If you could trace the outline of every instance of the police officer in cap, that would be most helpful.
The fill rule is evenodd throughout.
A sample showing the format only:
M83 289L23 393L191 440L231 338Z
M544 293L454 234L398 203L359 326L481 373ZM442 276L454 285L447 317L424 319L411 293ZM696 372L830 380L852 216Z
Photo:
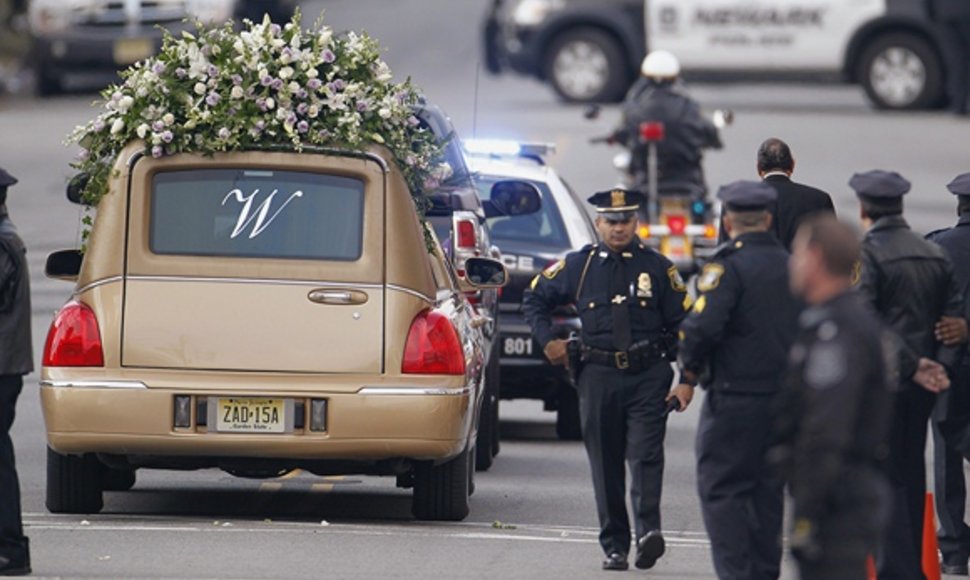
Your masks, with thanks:
M636 237L637 211L645 199L639 192L618 189L596 193L588 199L597 209L596 226L602 242L571 253L536 277L523 299L523 309L534 338L552 364L578 365L578 389L583 437L590 463L600 526L600 543L606 555L604 570L626 570L631 541L625 489L625 462L629 463L636 538L636 568L651 568L665 550L659 508L663 475L667 403L675 399L682 409L688 407L692 394L691 387L679 386L672 390L673 372L668 358L675 331L692 303L678 270L667 258L647 247ZM554 308L571 304L578 309L582 322L581 361L567 357L567 341L554 337L551 318Z
M23 535L19 484L10 432L15 416L15 406L23 385L23 376L33 370L29 281L24 245L8 215L6 201L8 187L18 183L16 179L0 167L0 575L18 575L30 573L29 539Z
M724 224L732 240L721 246L700 273L697 286L700 295L680 328L679 359L682 375L689 383L698 380L707 391L699 422L696 443L698 485L703 517L711 542L715 570L720 580L776 579L780 573L783 508L783 482L765 466L772 430L772 401L787 365L788 350L794 340L799 305L789 292L788 253L771 231L770 206L777 198L776 190L764 182L740 181L721 187L717 194L726 209Z
M879 577L922 579L921 558L925 495L925 449L927 424L938 393L949 387L949 381L944 366L952 370L961 356L956 348L943 346L934 335L935 326L942 316L959 316L962 311L962 302L952 265L941 248L912 232L903 216L902 196L910 190L910 183L896 172L875 170L856 174L848 182L859 198L861 222L867 231L862 243L859 289L883 321L893 329L899 356L899 386L894 401L889 448L889 478L894 500L890 523L878 559Z
M934 481L936 506L940 522L938 541L942 557L941 569L945 574L968 575L968 559L970 555L970 529L965 522L966 488L962 450L970 451L970 356L966 352L951 378L951 388L940 394L933 412L931 424L934 443ZM958 198L957 208L959 219L955 226L930 233L927 238L943 247L953 265L958 286L962 289L964 304L963 316L937 324L937 338L947 345L958 345L967 341L967 320L970 316L970 172L956 177L946 188Z
M858 580L866 577L866 558L875 551L889 512L889 493L885 473L894 384L895 350L884 326L859 293L850 290L854 266L859 259L860 245L856 231L830 216L817 216L804 221L796 233L790 265L791 290L809 305L799 318L799 333L790 354L790 369L779 399L776 427L779 442L770 455L787 476L793 501L794 523L789 543L799 566L801 580Z

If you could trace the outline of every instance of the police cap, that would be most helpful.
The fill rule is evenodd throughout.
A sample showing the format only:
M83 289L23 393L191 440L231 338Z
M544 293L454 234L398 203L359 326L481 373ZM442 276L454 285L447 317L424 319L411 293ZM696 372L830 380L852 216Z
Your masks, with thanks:
M763 182L741 180L720 187L716 195L723 202L729 211L763 211L773 202L777 199L777 191L771 186Z
M0 168L0 187L5 187L13 185L19 182L17 179L2 168Z
M966 196L970 196L970 173L964 173L956 177L947 185L947 189L954 195Z
M628 190L618 188L599 192L589 197L587 201L595 206L598 215L608 220L625 221L635 216L641 204L647 200L644 195L638 191Z
M899 199L911 189L911 183L896 172L879 170L873 170L854 174L848 183L858 196L873 199L882 199L886 200Z

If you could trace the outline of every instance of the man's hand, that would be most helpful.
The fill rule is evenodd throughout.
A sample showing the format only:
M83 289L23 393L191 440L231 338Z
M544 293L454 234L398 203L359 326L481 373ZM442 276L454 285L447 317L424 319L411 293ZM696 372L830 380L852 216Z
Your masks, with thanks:
M677 412L682 412L687 409L693 397L694 387L684 383L681 383L671 389L664 401L669 401L674 398L678 399L680 406Z
M968 339L968 325L966 319L959 317L942 316L935 326L935 337L945 346L953 346L965 343Z
M950 382L948 378L944 367L937 362L924 357L919 358L918 369L911 379L923 388L933 393L939 393L949 388Z
M544 354L549 361L555 365L562 365L568 367L568 363L567 340L559 339L553 339L547 343L544 349Z

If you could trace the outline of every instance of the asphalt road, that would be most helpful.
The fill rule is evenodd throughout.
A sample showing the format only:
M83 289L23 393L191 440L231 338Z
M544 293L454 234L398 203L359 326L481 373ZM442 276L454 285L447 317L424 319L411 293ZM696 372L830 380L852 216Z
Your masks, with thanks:
M44 507L45 437L34 375L29 375L14 431L20 469L27 531L32 539L35 574L50 577L178 578L587 578L601 574L589 473L581 444L555 441L552 415L533 402L503 403L503 448L491 472L479 474L470 517L458 524L421 523L410 519L408 491L396 490L391 480L355 477L317 478L302 474L277 481L239 480L217 471L141 473L134 491L107 494L104 513L86 518L48 515ZM791 144L797 159L796 178L830 190L843 217L854 218L857 209L846 183L854 171L878 168L898 170L914 182L905 204L914 229L925 232L954 222L954 202L943 187L956 174L970 169L970 125L941 113L884 114L870 109L858 88L841 86L707 85L692 88L706 109L731 108L737 120L724 134L725 149L707 154L706 169L710 186L754 176L755 150L764 137L779 136ZM618 113L608 108L599 122L584 121L581 107L558 104L549 89L528 79L478 75L478 21L485 8L485 0L335 0L303 3L308 23L326 6L327 22L336 29L365 29L385 43L388 60L399 78L410 76L453 117L461 134L555 142L559 152L550 161L578 192L592 192L618 181L610 162L615 150L587 143L590 137L608 133ZM71 285L43 278L43 263L49 251L78 245L81 211L63 198L74 150L61 143L73 127L91 118L93 93L77 92L46 100L0 95L0 165L21 178L7 204L29 248L33 292L35 357L38 362L52 313L67 299ZM695 492L693 442L699 398L689 410L672 418L668 432L666 485L663 506L669 553L648 576L659 578L714 578ZM789 562L784 578L794 578Z

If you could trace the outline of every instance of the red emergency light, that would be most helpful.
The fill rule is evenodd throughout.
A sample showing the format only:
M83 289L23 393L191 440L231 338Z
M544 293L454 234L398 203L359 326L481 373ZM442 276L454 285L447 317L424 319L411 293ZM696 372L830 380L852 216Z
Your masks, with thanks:
M686 230L687 221L685 216L676 215L668 217L667 222L671 234L680 236L684 234Z
M665 126L663 122L652 122L644 122L640 124L639 129L642 140L646 142L657 142L665 140Z

